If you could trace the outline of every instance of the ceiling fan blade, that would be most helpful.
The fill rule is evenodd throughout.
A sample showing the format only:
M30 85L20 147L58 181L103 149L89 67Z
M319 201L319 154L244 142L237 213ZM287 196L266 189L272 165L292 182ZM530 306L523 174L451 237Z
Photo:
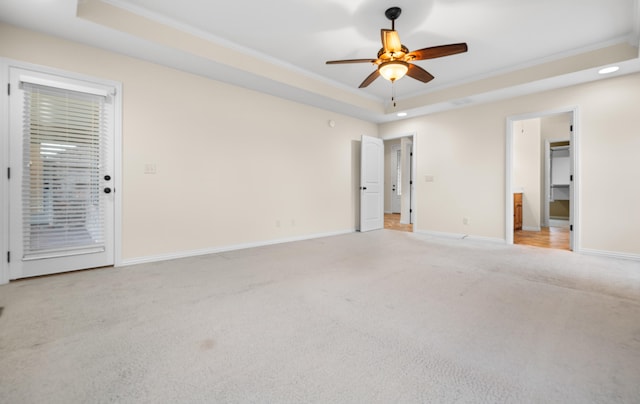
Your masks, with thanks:
M381 29L381 36L384 52L400 52L402 49L402 45L397 31L393 30L385 29Z
M430 47L410 52L407 56L412 60L419 60L432 59L456 54L461 53L467 52L468 48L466 43L456 43L458 44L453 44Z
M409 64L409 68L406 75L422 82L426 83L434 79L434 76L422 68L418 66L413 64Z
M360 84L359 88L363 88L366 87L371 84L374 80L380 76L380 74L378 70L377 69L372 73Z
M350 59L346 60L341 60L327 61L326 64L338 64L359 63L375 63L377 59Z

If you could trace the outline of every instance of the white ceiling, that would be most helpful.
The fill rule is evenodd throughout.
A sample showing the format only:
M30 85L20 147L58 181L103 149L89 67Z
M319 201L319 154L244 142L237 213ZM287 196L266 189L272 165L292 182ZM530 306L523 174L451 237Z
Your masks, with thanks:
M436 77L427 85L407 77L395 84L398 101L417 99L454 86L488 78L618 44L638 45L639 17L638 0L290 0L237 0L226 2L201 0L0 0L0 21L162 63L210 77L378 122L396 119L388 101L391 95L391 84L380 77L366 89L357 89L358 85L375 67L369 64L325 65L326 60L375 57L380 47L380 28L391 28L383 12L390 6L400 6L403 11L396 24L401 40L410 50L457 42L466 42L470 48L467 53L438 59L416 62ZM236 53L249 55L252 65L230 66L225 59L225 51L206 58L178 45L168 45L162 40L120 28L116 22L106 23L99 17L83 18L77 7L88 7L92 5L114 6L127 12L191 34ZM519 82L519 91L504 89L509 95L574 83L568 76L556 81L547 76L544 86L529 86ZM291 73L291 82L282 81L281 74L269 73L270 65ZM630 61L620 74L639 69L637 61ZM335 87L335 97L325 90L315 90L316 86ZM293 77L302 77L320 84L311 85ZM487 95L478 94L475 100L488 100ZM414 107L414 114L431 111ZM465 94L465 99L474 101L473 94Z

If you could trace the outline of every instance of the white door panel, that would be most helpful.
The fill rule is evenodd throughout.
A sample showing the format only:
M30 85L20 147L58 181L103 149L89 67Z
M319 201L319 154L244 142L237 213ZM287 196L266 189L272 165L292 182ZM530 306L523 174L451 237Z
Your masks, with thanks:
M103 88L91 93L84 92L94 84L23 69L10 68L11 93L9 106L10 112L10 157L11 177L9 186L10 202L10 278L14 279L82 269L114 265L114 181L113 176L114 160L114 118L113 99Z
M381 139L371 137L362 135L361 148L361 205L360 232L382 229L384 226L384 145Z

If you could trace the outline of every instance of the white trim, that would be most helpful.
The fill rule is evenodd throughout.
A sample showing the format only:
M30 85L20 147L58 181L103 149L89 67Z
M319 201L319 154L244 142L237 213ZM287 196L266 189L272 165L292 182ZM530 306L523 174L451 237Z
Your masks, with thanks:
M412 161L412 172L413 182L411 190L411 198L410 205L412 210L411 215L412 213L411 223L412 221L412 230L415 232L418 227L418 204L417 179L418 155L417 150L418 136L416 131L411 133L412 145L412 152L413 156Z
M591 249L580 249L578 252L585 255L589 255L605 257L610 258L630 260L636 261L640 261L640 254L623 253L619 252L608 251Z
M541 231L541 227L537 226L523 226L522 229L524 231L533 231L537 232Z
M175 252L173 253L127 259L122 260L119 266L132 265L192 257L204 255L213 254L258 247L301 241L316 239L355 233L354 229L340 231L314 234L287 238L232 245L226 246L195 250Z
M0 230L0 285L5 284L9 282L9 266L6 257L7 251L9 251L9 191L9 181L7 177L7 170L9 159L9 95L7 94L6 87L9 82L9 74L8 61L4 58L0 58L0 80L2 92L0 96Z
M477 236L459 233L453 233L432 231L414 230L415 233L423 235L432 236L440 238L454 239L476 241L495 243L501 244L505 244L505 240L500 238Z
M573 230L570 234L570 248L574 251L580 250L580 235L581 227L580 204L581 200L580 195L581 174L580 159L580 145L581 138L578 134L580 129L579 111L577 107L573 107L573 111L571 124L574 130L570 132L570 149L572 152L572 159L571 164L573 164L571 171L574 178L571 195L570 214L570 223L573 227Z
M28 75L20 75L19 80L21 82L56 88L66 90L101 96L106 97L116 91L112 88L98 88L94 86L89 86L73 83L72 80L59 81L55 81Z
M556 62L560 60L618 45L624 43L629 43L630 35L623 35L604 41L573 49L540 58L528 60L518 64L496 69L486 73L477 74L473 76L460 80L444 82L441 84L434 84L429 88L429 92L422 94L425 95L437 92L482 80L491 79L507 74L543 65L543 64ZM474 95L469 97L463 97L462 100L471 99L478 101ZM633 46L638 46L638 43L632 43ZM405 101L401 97L398 101ZM508 97L508 98L517 97L518 95ZM454 101L449 99L448 103ZM407 120L407 117L402 118Z
M122 221L123 203L122 180L123 174L122 165L123 147L122 149L123 123L123 95L122 83L115 82L116 94L113 98L114 106L114 126L113 130L114 142L114 165L113 169L114 189L114 201L115 205L114 220L114 267L120 266L122 259Z
M286 69L290 71L318 81L338 87L342 90L377 102L383 101L380 97L362 92L358 89L335 80L330 79L322 75L303 69L298 66L274 57L271 55L246 47L228 39L213 34L159 13L134 5L129 2L120 0L102 0L103 2L136 15L169 27L176 30L213 43L219 46L227 48L246 56L252 57L269 64Z
M408 132L397 134L393 134L380 136L380 138L384 140L384 141L400 139L402 138L409 137L415 139L417 132L413 131L414 132ZM415 152L414 155L415 157Z
M505 242L508 244L513 244L514 219L513 221L514 210L513 207L514 201L512 181L513 161L513 125L516 119L509 118L508 116L506 124L505 151L505 231Z
M418 234L440 238L453 239L477 241L481 241L493 243L505 244L505 240L497 238L472 236L458 233L450 233L430 231L414 231ZM627 260L640 261L640 254L622 253L618 252L589 249L581 249L578 251L573 251L580 254L598 256L617 259L623 259Z

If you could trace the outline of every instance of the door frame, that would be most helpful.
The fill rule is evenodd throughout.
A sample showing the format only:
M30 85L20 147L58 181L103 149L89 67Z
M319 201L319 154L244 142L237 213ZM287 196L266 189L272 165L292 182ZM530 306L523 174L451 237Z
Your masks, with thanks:
M412 219L413 207L412 205L414 192L413 185L414 180L413 175L414 170L412 166L413 162L412 160L413 150L413 137L404 137L401 142L403 160L402 171L402 175L403 189L408 189L410 195L403 194L401 198L401 215L400 224L412 224Z
M9 242L11 235L9 212L9 141L10 137L9 124L9 114L10 96L6 89L9 82L9 72L11 68L27 69L74 80L79 80L92 82L116 88L116 93L113 98L114 106L114 166L113 170L114 192L114 220L113 261L115 267L122 265L122 253L121 249L122 231L122 98L122 83L114 81L31 63L0 57L0 80L3 90L0 96L0 141L0 260L0 285L8 283L10 278L8 258Z
M513 244L513 199L512 184L514 159L513 154L513 132L514 122L529 119L542 118L548 116L568 113L572 113L572 120L573 130L570 137L570 151L571 155L570 170L573 176L572 186L570 188L570 224L573 228L570 234L570 251L579 252L581 248L580 241L580 202L579 195L581 171L580 172L579 135L580 126L579 111L578 105L570 107L508 116L506 120L505 149L505 193L504 197L505 205L505 242L510 245Z
M409 195L409 220L406 220L406 223L411 223L413 226L411 231L416 232L418 220L417 204L416 181L417 153L416 155L417 145L417 132L407 132L403 133L399 133L381 136L381 140L385 141L405 138L409 138L411 143L411 152L413 155L410 161L409 171L408 175L413 177L413 179L409 178L414 182L409 187L410 194ZM404 191L403 196L404 198ZM402 211L401 216L402 218Z

